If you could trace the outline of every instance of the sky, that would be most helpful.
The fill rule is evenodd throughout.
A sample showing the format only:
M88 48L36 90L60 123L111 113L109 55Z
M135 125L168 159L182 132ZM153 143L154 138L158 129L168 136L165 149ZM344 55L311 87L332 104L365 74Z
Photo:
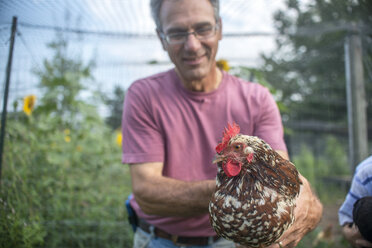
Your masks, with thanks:
M36 94L40 91L36 86L37 78L29 71L42 68L43 59L52 57L52 51L46 48L46 44L56 37L54 28L66 28L73 31L64 33L70 42L69 54L80 58L84 61L94 60L96 65L94 72L96 83L90 86L106 92L112 92L114 87L118 85L126 90L134 80L172 67L167 55L163 50L155 35L155 26L151 17L149 5L149 0L6 0L0 0L0 65L0 76L5 79L5 71L9 48L10 25L13 15L18 17L18 33L14 50L11 80L11 94L13 98L21 97L28 94ZM231 65L245 65L255 67L261 64L260 53L271 53L275 48L274 35L238 37L228 37L232 34L251 33L259 33L274 34L275 30L273 26L272 16L274 12L280 8L284 8L283 0L220 0L221 4L220 9L223 25L223 38L220 44L217 59L227 59ZM148 61L159 61L157 65L149 65Z
M263 0L259 1L239 0L221 0L221 14L223 22L223 32L229 34L261 32L262 33L275 33L272 23L272 13L277 9L283 5L282 1L273 1ZM236 38L229 38L225 37L220 44L220 50L218 56L243 61L245 60L254 62L259 52L274 49L273 37L258 37L247 39L237 43ZM157 39L151 40L152 41L132 39L121 45L117 46L109 46L104 50L114 57L126 58L129 61L141 61L146 60L169 61L166 53L164 53ZM154 34L155 26L150 16L150 10L147 0L138 0L135 6L132 1L126 1L126 8L134 10L132 14L127 16L127 21L123 20L120 24L113 28L113 30L124 30L131 33ZM109 20L113 15L118 16L122 15L121 9L116 7L113 0L105 0L108 11L102 11L100 7L95 4L88 5L92 13L94 13L100 21ZM126 21L130 24L125 25ZM136 53L132 52L136 49Z

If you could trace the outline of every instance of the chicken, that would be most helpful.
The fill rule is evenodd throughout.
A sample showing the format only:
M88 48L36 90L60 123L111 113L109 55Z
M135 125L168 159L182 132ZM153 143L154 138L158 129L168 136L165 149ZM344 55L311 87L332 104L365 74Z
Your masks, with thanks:
M216 146L217 155L214 161L218 166L216 181L216 188L209 204L210 221L215 231L224 238L249 247L265 247L277 242L282 235L292 224L294 220L294 210L297 198L299 194L301 182L298 171L292 163L283 158L264 141L257 137L239 134L240 129L236 124L230 125L224 130L222 142Z

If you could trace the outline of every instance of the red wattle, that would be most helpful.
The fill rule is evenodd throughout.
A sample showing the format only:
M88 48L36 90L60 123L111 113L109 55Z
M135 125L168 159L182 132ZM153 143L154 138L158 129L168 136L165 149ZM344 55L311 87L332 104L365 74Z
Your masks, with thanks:
M231 161L226 162L228 163L223 163L222 167L225 173L228 177L232 177L238 175L240 173L241 169L241 163L234 163Z

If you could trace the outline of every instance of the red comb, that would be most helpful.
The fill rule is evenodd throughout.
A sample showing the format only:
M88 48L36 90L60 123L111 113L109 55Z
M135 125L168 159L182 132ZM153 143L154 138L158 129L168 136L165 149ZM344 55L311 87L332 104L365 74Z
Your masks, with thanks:
M235 123L231 124L233 125L228 124L228 127L224 129L223 135L222 142L217 145L216 148L216 152L219 153L226 147L230 139L235 136L240 132L240 127Z

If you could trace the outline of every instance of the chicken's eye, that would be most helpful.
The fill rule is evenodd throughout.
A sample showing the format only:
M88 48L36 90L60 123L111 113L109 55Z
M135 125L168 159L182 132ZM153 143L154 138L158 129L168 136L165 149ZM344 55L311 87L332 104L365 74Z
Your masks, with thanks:
M235 151L236 150L240 150L241 146L242 145L238 144L234 146Z

